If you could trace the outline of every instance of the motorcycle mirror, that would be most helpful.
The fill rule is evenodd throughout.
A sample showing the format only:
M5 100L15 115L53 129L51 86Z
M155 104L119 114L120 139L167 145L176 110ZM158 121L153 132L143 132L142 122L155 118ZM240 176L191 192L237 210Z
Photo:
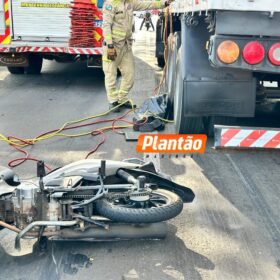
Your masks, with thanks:
M41 178L46 176L45 166L44 161L38 161L37 164L37 177Z
M99 175L103 178L107 177L106 176L106 160L101 160L101 165L99 169Z

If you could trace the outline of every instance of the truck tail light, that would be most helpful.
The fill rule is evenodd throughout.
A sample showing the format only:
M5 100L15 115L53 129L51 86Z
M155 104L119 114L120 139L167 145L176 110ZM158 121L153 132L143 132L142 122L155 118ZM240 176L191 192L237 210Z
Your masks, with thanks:
M243 50L243 57L245 61L249 64L253 65L258 64L263 61L263 60L265 56L265 50L262 44L256 41L253 41L246 44Z
M268 56L270 61L273 65L280 66L280 43L277 43L273 45L272 46L269 50Z
M226 64L231 64L235 62L238 58L240 54L240 49L238 45L234 41L228 40L227 41L223 41L218 47L217 51L217 55L220 61Z

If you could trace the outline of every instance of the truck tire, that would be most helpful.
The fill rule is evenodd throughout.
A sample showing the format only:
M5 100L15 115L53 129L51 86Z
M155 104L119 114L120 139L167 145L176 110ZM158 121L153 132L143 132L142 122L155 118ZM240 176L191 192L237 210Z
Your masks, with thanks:
M33 54L29 56L29 66L25 68L27 74L33 75L37 75L41 73L43 62L43 58L41 56L35 55L33 55Z
M96 206L97 212L103 216L115 222L132 223L138 224L139 223L154 223L164 221L171 219L180 214L183 208L183 202L180 197L176 194L172 192L166 190L160 189L155 190L151 193L165 198L167 202L162 206L147 208L138 208L126 207L122 205L116 205L110 200L105 198L97 201Z
M186 117L184 114L184 107L183 109L184 100L186 93L184 93L184 89L183 84L184 82L182 77L181 58L181 53L182 51L180 46L176 62L176 73L177 73L176 77L174 97L174 113L175 129L176 133L183 133L200 134L203 129L203 118L201 117Z
M164 68L165 64L165 60L163 56L159 56L158 58L157 56L157 63L160 68Z
M24 67L7 67L8 70L11 74L15 75L19 75L24 74Z
M205 129L205 133L210 137L214 137L214 125L220 125L231 126L236 125L237 119L238 118L223 116L213 116L211 117L207 117L203 118L204 127Z
M157 21L156 26L156 55L155 55L157 59L158 66L162 68L165 66L164 50L165 50L164 42L163 33L163 21L160 17Z

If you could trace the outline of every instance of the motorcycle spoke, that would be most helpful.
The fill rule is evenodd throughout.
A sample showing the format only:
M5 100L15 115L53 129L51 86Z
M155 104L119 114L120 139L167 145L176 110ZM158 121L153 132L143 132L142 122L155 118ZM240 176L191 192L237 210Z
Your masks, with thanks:
M156 208L164 206L167 204L168 204L167 198L156 193L151 193L150 196L149 200L145 201L134 201L127 197L118 199L112 200L112 204L123 208L127 208L134 209L132 208L139 209L152 208Z

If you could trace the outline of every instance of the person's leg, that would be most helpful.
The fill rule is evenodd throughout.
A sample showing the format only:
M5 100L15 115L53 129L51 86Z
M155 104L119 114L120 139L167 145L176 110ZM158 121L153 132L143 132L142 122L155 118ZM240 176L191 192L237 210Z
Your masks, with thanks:
M120 86L118 98L119 98L119 103L123 103L126 100L128 100L127 96L134 83L134 60L132 51L131 47L130 47L126 45L125 48L126 48L124 51L123 56L118 66L121 72L122 76L122 80Z
M111 104L118 101L118 92L116 83L117 75L117 65L116 61L112 61L107 58L107 56L106 47L103 48L102 65L103 71L105 75L105 86L107 94L107 98L109 102Z
M141 30L144 24L145 20L145 18L143 18L140 28L140 30Z
M155 31L155 29L151 18L150 21L153 31Z

